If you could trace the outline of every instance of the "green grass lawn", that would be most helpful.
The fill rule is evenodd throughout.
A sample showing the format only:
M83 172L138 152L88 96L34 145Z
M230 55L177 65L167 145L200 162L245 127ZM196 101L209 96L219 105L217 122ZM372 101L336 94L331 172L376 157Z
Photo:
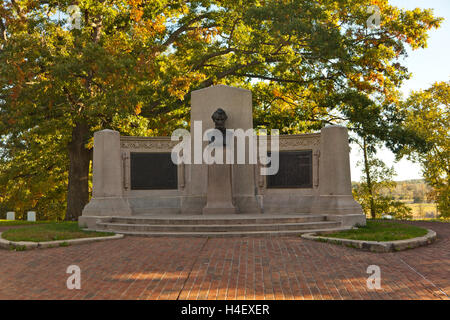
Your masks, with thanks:
M0 219L0 227L5 226L12 226L29 225L44 224L49 223L53 223L55 222L49 221L39 221L33 222L34 221L15 220L4 220Z
M50 222L50 223L14 229L10 229L2 233L2 238L12 241L26 241L39 242L48 241L63 240L94 237L110 236L114 233L104 232L83 231L79 226L77 222Z
M371 220L367 220L367 225L363 227L359 227L358 229L347 230L325 235L327 237L350 239L357 240L380 241L391 241L408 239L423 236L427 234L427 230L423 228L391 221Z

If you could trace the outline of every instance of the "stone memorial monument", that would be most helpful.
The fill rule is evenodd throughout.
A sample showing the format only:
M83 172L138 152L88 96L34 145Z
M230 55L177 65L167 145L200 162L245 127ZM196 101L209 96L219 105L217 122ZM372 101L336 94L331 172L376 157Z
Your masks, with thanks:
M269 234L295 234L297 230L343 228L365 224L365 217L360 206L353 198L351 189L348 133L344 126L325 126L319 133L296 135L267 136L267 156L278 154L278 171L272 175L261 174L267 165L258 158L256 164L250 161L253 152L251 135L243 138L245 146L245 163L236 162L239 143L237 136L229 138L227 131L252 132L253 127L251 91L222 85L217 85L191 92L191 124L189 141L191 163L174 163L171 158L174 148L181 142L170 137L138 137L122 136L116 131L104 130L94 133L93 182L92 199L84 209L78 224L94 230L113 230L124 233L142 235L239 235L265 231ZM210 146L223 151L224 163L205 163L201 156ZM213 128L222 134L223 139L215 140L215 136L205 139ZM272 150L272 139L279 142L279 150ZM233 160L231 164L225 162L227 155ZM246 229L245 223L254 224Z

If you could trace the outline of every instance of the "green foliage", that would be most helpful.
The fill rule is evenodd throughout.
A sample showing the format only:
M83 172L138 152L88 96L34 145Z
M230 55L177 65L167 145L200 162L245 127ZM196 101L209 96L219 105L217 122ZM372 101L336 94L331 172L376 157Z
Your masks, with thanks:
M440 213L443 217L450 217L450 183L449 185L450 174L450 82L438 82L427 90L414 92L402 106L407 114L407 123L409 127L417 132L431 147L425 152L412 147L404 147L399 157L405 155L421 164L425 180L433 189L429 196L437 202Z
M0 208L1 212L14 211L17 219L25 219L27 211L36 211L38 220L56 220L62 218L65 210L65 193L67 189L67 160L66 151L62 147L64 143L62 135L58 134L41 134L42 130L34 129L20 134L21 138L7 137L0 142Z
M387 213L392 216L396 219L401 220L411 220L413 217L412 213L412 209L404 203L399 201L392 200L392 198L380 196L376 202L376 206L379 211Z
M369 159L365 162L360 161L359 164L363 164L363 173L362 180L360 183L353 186L353 195L356 201L360 203L366 216L370 217L373 219L380 218L384 215L390 215L397 219L403 220L408 219L412 219L412 210L404 203L393 199L392 196L387 196L383 194L396 188L396 182L392 180L395 173L393 167L389 168L379 159L376 158L373 153L370 152L366 155Z
M41 224L48 223L52 223L49 221L34 221L36 222L30 221L26 221L16 220L12 221L8 220L0 220L0 227L7 226L13 226L28 225Z

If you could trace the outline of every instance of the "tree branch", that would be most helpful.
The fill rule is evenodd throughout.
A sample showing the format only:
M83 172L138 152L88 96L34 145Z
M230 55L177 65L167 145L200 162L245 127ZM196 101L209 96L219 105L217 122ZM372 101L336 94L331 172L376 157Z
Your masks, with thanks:
M22 10L22 9L16 1L17 0L11 0L11 3L14 8L17 12L17 13L22 21L25 21L26 19L26 17Z
M211 77L207 79L200 84L200 87L207 87L212 85L214 81L214 79L218 80L223 78L229 75L234 75L236 71L249 67L264 63L276 62L276 59L267 59L264 61L253 61L246 64L238 64L228 69L221 72L220 72L213 77Z
M213 58L216 57L227 54L233 51L233 49L231 48L229 48L227 49L209 54L203 57L197 64L193 66L192 70L197 70L201 68L208 60Z
M275 77L260 75L244 73L233 73L233 75L238 76L243 76L251 78L256 78L264 80L268 80L272 81L290 83L297 83L299 84L308 83L320 80L330 80L333 78L324 77L320 77L312 79L306 80L301 80L287 79Z
M190 25L207 17L209 17L207 13L198 16L190 20L185 24L174 31L162 45L163 47L167 47L168 46L172 43L184 32L190 29Z
M2 18L0 18L0 36L3 41L4 42L6 43L7 42L7 38L6 27L4 23Z

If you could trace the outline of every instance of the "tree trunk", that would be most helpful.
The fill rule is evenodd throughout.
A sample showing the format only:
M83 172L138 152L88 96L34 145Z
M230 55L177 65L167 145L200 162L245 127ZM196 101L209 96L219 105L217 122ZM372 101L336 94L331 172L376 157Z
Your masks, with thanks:
M88 186L89 172L89 167L91 156L91 151L85 148L89 132L89 128L85 122L78 122L72 131L72 140L68 145L69 161L70 159L68 185L66 219L68 221L76 221L81 214L84 207L89 202L89 190Z
M373 192L372 183L370 175L370 167L368 159L366 138L363 138L363 147L364 165L364 169L366 176L367 188L369 193L370 209L370 214L372 219L376 219L376 214L375 205L373 197Z

